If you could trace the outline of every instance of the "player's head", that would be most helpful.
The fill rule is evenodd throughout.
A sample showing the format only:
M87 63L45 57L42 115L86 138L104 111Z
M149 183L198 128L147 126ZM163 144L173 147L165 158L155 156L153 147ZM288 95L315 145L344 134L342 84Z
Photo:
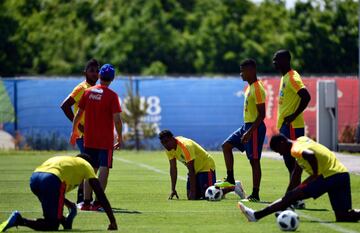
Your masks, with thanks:
M240 65L240 74L243 80L246 81L250 81L255 78L256 78L256 61L253 59L249 58L242 61Z
M94 167L94 163L93 159L87 154L84 153L80 154L79 154L75 156L83 159L90 163L91 166Z
M100 66L97 60L95 59L90 59L86 64L85 69L84 67L84 72L87 82L92 85L95 85L98 79L99 66Z
M99 73L100 80L106 82L110 82L114 80L115 76L115 69L113 65L109 64L105 64L100 68Z
M273 136L272 135L270 142L270 147L273 151L278 153L282 155L287 154L289 154L291 149L292 143L292 141L282 134L277 134Z
M276 69L280 71L290 68L291 56L290 52L287 50L281 49L283 50L279 50L274 54L273 59L273 64L275 68Z
M173 149L176 149L177 145L177 142L172 133L170 130L162 130L159 134L159 138L161 143L165 148L165 149L169 151Z

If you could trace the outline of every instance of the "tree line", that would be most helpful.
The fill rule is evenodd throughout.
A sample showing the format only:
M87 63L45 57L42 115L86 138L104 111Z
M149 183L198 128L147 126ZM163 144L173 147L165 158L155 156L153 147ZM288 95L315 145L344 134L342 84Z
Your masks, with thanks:
M357 73L358 61L358 0L309 0L305 2L297 2L293 8L287 10L284 0L266 0L257 4L249 0L85 0L78 1L63 0L0 0L0 8L0 73L1 77L23 75L60 75L81 74L84 65L89 58L96 58L102 63L113 63L122 74L164 75L195 74L238 74L240 61L248 57L256 58L260 73L273 73L272 58L275 51L281 48L289 49L293 57L293 66L303 73Z

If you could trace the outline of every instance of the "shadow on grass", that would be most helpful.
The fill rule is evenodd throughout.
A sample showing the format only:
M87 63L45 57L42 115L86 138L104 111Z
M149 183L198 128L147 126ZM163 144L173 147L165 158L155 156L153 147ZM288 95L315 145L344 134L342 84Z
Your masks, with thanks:
M131 210L119 208L113 207L113 209L112 207L113 213L117 213L130 214L142 214L142 212L134 210ZM101 211L99 212L103 212L105 211Z
M303 211L314 211L321 212L330 211L327 209L318 209L310 208L306 208L304 209L300 209Z

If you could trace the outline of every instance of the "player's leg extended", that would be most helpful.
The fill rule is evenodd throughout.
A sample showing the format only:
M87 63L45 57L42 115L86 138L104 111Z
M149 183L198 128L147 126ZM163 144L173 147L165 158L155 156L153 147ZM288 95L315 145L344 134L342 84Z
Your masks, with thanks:
M297 188L289 192L282 198L270 204L270 205L259 211L255 211L254 213L254 217L258 220L262 218L278 211L283 210L290 206L294 201L298 200L305 199L305 195L301 188Z
M245 150L244 146L241 142L241 138L244 132L244 127L241 127L230 135L225 141L222 146L223 153L227 171L227 176L226 181L227 181L232 184L235 184L234 173L233 169L234 165L233 148L235 147L239 149L239 150L243 152Z
M109 169L112 168L113 152L112 148L108 150L100 150L99 152L100 160L99 177L99 181L104 191L105 191L107 185L109 173Z

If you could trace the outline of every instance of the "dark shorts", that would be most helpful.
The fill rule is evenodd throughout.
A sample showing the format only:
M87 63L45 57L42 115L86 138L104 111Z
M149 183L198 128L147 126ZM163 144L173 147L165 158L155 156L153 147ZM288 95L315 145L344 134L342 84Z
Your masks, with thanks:
M30 187L32 191L38 198L41 203L45 220L55 224L59 224L60 220L63 216L63 210L65 193L66 187L65 183L62 183L60 179L55 175L50 173L42 172L34 172L30 179Z
M108 150L104 149L100 149L86 148L85 146L85 153L89 155L92 159L94 163L94 168L105 167L112 168L113 150L111 149Z
M299 137L304 136L305 131L304 128L293 128L290 124L290 126L283 124L281 128L280 129L280 133L292 140L294 140L298 138ZM291 167L294 168L295 158L290 155L291 154L284 154L283 157L284 160L286 165ZM294 165L291 165L292 164Z
M196 174L196 199L204 199L205 197L205 192L207 188L213 185L216 181L216 172L211 170L212 171L206 172L200 172ZM189 193L190 189L190 185L189 178L188 176L187 185L187 190Z
M326 178L320 176L315 180L301 187L302 190L305 194L307 198L311 197L315 199L319 197L325 193L328 193L329 198L331 203L331 205L334 211L347 211L352 209L350 179L349 173L339 173Z
M252 126L252 123L246 123L240 128L234 132L226 139L224 143L229 143L242 152L246 151L247 156L249 160L256 159L260 159L261 157L262 150L266 132L266 127L264 123L265 122L262 122L257 129L253 132L252 137L246 144L241 143L241 138L246 131Z
M76 141L77 146L81 154L85 152L84 149L84 139L82 136L81 138L77 138Z

